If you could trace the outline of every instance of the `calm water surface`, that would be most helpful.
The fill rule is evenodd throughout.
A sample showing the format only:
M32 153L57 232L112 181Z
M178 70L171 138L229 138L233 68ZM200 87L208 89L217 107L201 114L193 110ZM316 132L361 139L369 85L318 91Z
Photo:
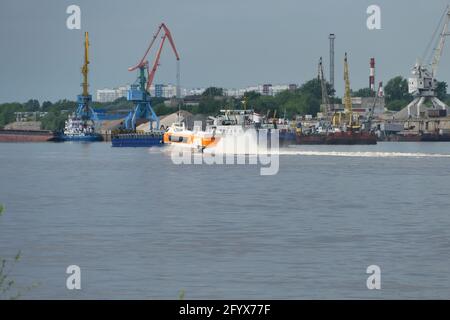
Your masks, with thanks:
M7 209L0 221L0 256L10 258L22 249L22 260L13 268L12 276L23 288L37 282L37 287L24 293L24 298L77 299L108 298L176 298L182 288L187 299L256 298L450 298L450 143L381 143L375 146L311 146L288 148L280 157L279 174L272 176L260 176L260 167L253 165L174 165L168 153L159 149L111 148L108 143L81 144L66 143L4 144L0 145L0 201ZM66 290L66 267L73 264L81 266L82 291ZM372 264L380 265L382 274L382 290L367 290L365 269Z

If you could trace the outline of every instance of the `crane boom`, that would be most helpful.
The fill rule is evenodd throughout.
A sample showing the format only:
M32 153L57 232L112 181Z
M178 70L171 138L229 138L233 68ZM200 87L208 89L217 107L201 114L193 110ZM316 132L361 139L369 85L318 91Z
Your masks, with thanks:
M448 5L446 8L446 17L442 32L441 32L439 41L438 45L435 50L435 54L431 65L432 69L432 74L433 78L435 78L440 60L441 58L446 36L450 35L448 31L447 32L450 19L450 9Z
M153 82L153 81L157 68L158 67L161 54L164 43L167 37L165 34L163 37L160 45L152 68L151 71L148 72L148 75L147 85L146 87L148 92L150 89L150 87Z
M177 63L177 98L179 98L180 87L179 80L179 63L180 57L177 50L172 36L170 31L167 26L163 23L161 23L154 34L151 41L144 54L140 61L135 66L128 68L129 71L133 71L137 69L141 69L141 74L146 67L147 71L147 77L146 90L148 91L153 82L154 77L156 70L158 66L162 48L166 39L168 39L174 53L176 57ZM148 64L147 57L157 38L161 31L163 31L162 40L158 50L154 65L150 71Z
M347 53L345 53L344 64L344 71L345 91L344 102L345 112L349 114L349 121L350 127L352 124L352 117L353 119L352 112L352 108L351 93L350 89L349 72L347 56Z
M328 110L330 102L329 103L329 99L326 81L324 77L323 65L322 61L322 57L321 56L319 60L318 71L318 80L320 81L322 98L322 103L324 106L324 110L323 110L327 115L329 110Z
M85 32L85 40L84 44L85 48L84 53L84 62L82 68L83 81L82 86L83 89L82 94L83 96L87 96L89 95L88 90L88 74L89 70L88 66L89 62L89 45L88 32Z
M168 38L174 52L177 60L180 60L180 58L174 42L170 31L165 24L166 23L161 23L157 29L151 41L139 63L132 67L128 68L129 71L133 71L141 67L145 66L147 56L153 45L161 30L164 30L164 35Z

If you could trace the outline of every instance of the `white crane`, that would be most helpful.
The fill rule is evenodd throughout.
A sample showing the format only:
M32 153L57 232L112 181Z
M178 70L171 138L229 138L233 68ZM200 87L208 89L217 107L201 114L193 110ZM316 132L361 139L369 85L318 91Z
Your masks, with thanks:
M418 60L412 70L412 75L408 80L408 92L414 96L414 100L406 107L408 118L411 118L414 113L418 119L421 115L421 108L425 101L429 99L435 109L448 109L447 105L436 97L437 82L436 77L445 42L446 37L450 35L448 28L450 20L450 8L448 5L430 42L430 45L436 36L440 26L442 25L442 21L444 20L443 26L440 33L438 42L434 50L434 56L431 62L426 66L422 65L421 61Z

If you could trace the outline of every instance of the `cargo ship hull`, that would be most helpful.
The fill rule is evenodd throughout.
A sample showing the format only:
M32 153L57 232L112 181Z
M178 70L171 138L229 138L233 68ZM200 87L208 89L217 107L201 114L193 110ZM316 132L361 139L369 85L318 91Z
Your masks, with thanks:
M419 134L397 135L391 135L387 136L382 140L384 141L397 142L450 142L450 134L438 134L426 133L424 134Z
M117 134L111 137L112 147L148 147L163 146L163 135L159 133L144 133L140 134L136 133L129 133L125 134Z
M54 141L64 142L68 141L83 142L95 142L102 141L103 137L102 136L98 134L82 135L67 135L63 134L61 135L56 137Z
M324 134L308 134L310 135L297 134L296 139L296 144L308 144L313 145L317 144L338 145L372 145L377 144L377 138L375 134L367 132L340 132Z
M44 130L0 130L0 142L43 142L52 141L55 139L55 135L53 132Z

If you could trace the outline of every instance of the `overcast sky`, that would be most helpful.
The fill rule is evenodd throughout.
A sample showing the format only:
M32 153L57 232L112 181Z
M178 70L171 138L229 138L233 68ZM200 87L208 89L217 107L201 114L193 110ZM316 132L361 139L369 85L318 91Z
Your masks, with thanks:
M94 97L96 89L131 83L136 79L136 72L128 72L127 68L137 63L143 54L156 28L161 22L165 22L171 30L181 57L181 84L185 87L219 86L233 88L266 83L301 83L317 76L317 59L323 55L327 79L329 74L328 33L336 33L336 70L335 81L338 94L342 94L343 88L342 62L345 50L349 55L351 85L353 89L368 87L369 57L376 57L376 82L398 75L408 77L416 58L422 54L437 25L448 0L316 0L312 1L300 0L191 0L187 1L163 0L41 0L37 1L11 0L0 0L0 102L15 101L23 102L31 98L53 101L64 98L74 100L80 92L83 31L89 31L91 44L90 89ZM173 52L166 46L154 83L176 83L176 66ZM381 7L382 30L368 30L366 26L366 8L374 3ZM66 29L66 7L74 3L81 7L81 30ZM438 75L439 80L450 82L450 39L444 50Z

